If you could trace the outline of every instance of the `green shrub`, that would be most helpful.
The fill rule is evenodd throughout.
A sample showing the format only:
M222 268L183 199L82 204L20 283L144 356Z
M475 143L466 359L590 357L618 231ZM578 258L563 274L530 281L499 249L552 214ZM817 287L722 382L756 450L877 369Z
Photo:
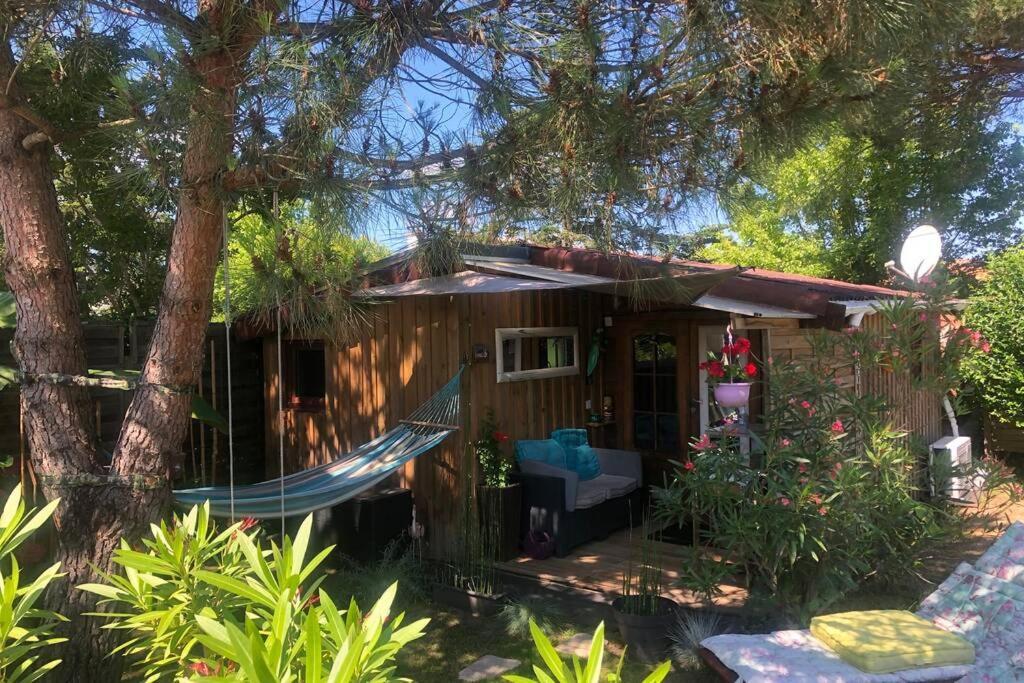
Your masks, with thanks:
M966 365L966 375L976 387L978 399L989 414L1001 421L1024 429L1024 346L1020 332L1021 322L1024 318L1024 244L990 257L988 264L989 278L981 283L980 290L972 297L964 317L965 331L962 327L961 334L975 337L977 350L969 355Z
M678 523L700 519L700 542L720 548L749 579L752 600L768 602L773 609L804 622L870 578L884 580L905 577L916 569L922 552L955 530L959 516L948 514L943 500L926 501L921 487L927 481L921 468L928 450L891 424L891 411L882 397L851 390L843 378L875 367L912 378L919 389L933 392L936 411L941 397L958 379L957 363L970 341L959 336L940 348L935 323L944 294L937 289L921 299L896 302L880 310L881 328L849 330L842 334L819 334L812 339L813 354L796 362L765 364L770 396L765 409L763 430L753 436L759 454L750 462L734 433L714 442L706 434L692 444L690 458L678 464L672 483L654 492L660 514ZM683 584L712 598L715 572L692 566L680 574ZM998 463L984 461L979 465L989 473L988 486L1017 490ZM694 563L719 563L706 553L695 553Z
M585 663L573 655L571 667L566 663L536 623L531 620L530 629L538 656L545 666L534 665L533 669L536 679L510 674L502 677L511 683L596 683L600 681L604 650L604 622L600 623L596 629L592 638L589 654ZM644 679L642 683L659 683L665 680L671 669L670 661L665 661ZM625 660L625 651L615 672L608 676L609 683L620 683L622 667Z
M62 661L48 658L39 650L66 641L53 635L53 629L63 618L59 614L36 608L36 604L49 584L60 576L58 563L46 568L34 580L26 581L13 552L50 518L60 500L53 501L38 511L27 510L19 484L9 495L0 515L0 680L4 683L27 683L41 679Z
M196 616L204 612L219 613L243 611L247 601L198 579L200 569L211 570L222 576L240 578L252 572L244 560L238 540L247 536L250 522L241 522L219 532L211 517L208 504L174 517L170 525L163 523L151 526L151 537L142 540L143 550L133 550L124 540L113 556L114 563L122 568L123 573L111 574L101 573L104 583L79 585L79 589L99 595L111 611L92 615L109 620L107 628L124 631L125 639L111 655L126 657L128 671L146 681L174 680L196 656Z
M167 681L196 676L196 680L292 681L390 681L395 654L406 643L422 635L426 620L402 627L403 614L387 621L397 586L392 585L365 618L353 600L346 610L339 610L326 592L318 589L323 577L314 575L333 548L328 548L307 559L313 518L306 518L293 540L286 536L281 547L272 542L265 548L255 523L249 519L218 531L205 505L174 519L171 525L152 526L152 537L143 541L144 552L123 544L113 557L124 573L102 575L105 583L78 587L100 595L112 611L94 615L109 620L108 628L127 631L127 639L113 654L127 656L131 675L150 681Z

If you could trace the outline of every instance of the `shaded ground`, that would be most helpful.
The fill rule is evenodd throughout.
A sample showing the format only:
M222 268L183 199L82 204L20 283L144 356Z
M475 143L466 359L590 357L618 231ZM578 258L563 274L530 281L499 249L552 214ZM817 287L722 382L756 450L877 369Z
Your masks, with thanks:
M428 600L420 566L400 558L360 570L338 571L328 583L340 594L355 594L363 608L391 582L397 580L401 585L400 607L412 617L428 617L432 620L426 636L403 650L399 658L399 672L424 683L451 683L457 680L458 672L486 653L524 662L514 673L527 675L531 664L539 662L528 634L509 635L502 618L473 618L454 611L440 609ZM1018 505L988 516L970 515L965 518L967 536L936 548L926 559L921 576L911 576L901 585L868 585L829 611L860 609L911 609L961 562L974 562L1010 522L1024 519L1024 505ZM587 591L553 590L509 577L509 592L529 605L543 605L545 615L558 615L557 623L546 630L556 644L579 632L591 633L600 621L605 620L608 644L605 657L605 671L612 671L617 665L623 649L608 606L586 596ZM677 663L668 681L704 683L717 680L716 676L695 661ZM624 683L638 683L653 667L639 662L627 654L623 675Z

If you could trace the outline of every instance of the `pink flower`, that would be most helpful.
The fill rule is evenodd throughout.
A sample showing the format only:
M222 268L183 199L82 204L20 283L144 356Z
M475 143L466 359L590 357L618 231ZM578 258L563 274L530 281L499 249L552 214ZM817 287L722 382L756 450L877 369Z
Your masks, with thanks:
M780 442L780 446L783 448L786 448L792 445L792 444L791 440L787 438L783 438Z
M841 434L845 432L845 429L843 424L840 419L836 419L831 426L831 431L836 434Z
M695 467L695 463L692 463L694 462L687 460L683 465L684 470L688 472L694 471Z
M714 445L713 444L709 436L706 433L701 435L701 437L696 442L691 445L694 450L701 451L710 448Z
M205 662L201 661L193 662L189 667L193 672L203 677L212 676L213 672L210 668Z
M991 344L987 341L983 341L979 347L981 351L985 353L989 353L991 350Z
M827 513L827 509L825 506L821 506L818 510L818 514L824 517Z
M802 408L806 409L810 409L811 405L809 401L805 400L803 400L800 404Z
M927 321L928 317L927 314L922 312L923 313L920 313L918 317L919 321L923 322Z
M798 464L798 472L802 473L806 473L808 469L806 464L802 462Z
M782 497L778 500L783 507L787 507L791 505L791 500L786 497Z
M820 495L816 493L809 495L809 499L813 504L817 505L821 505L822 499Z

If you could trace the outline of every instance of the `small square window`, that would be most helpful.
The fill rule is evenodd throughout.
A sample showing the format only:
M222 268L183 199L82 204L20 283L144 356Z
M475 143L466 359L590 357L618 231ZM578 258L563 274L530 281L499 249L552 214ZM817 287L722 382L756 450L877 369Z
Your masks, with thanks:
M326 383L326 362L323 341L287 341L283 351L285 388L284 399L287 407L294 410L315 412L322 411L325 405Z

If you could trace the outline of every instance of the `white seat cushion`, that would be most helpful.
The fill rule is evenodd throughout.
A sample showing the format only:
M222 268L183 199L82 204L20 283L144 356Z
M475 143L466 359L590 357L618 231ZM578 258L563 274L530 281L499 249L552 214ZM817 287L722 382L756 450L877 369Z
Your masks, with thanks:
M585 483L595 485L600 487L607 491L607 497L612 498L621 497L627 495L638 488L638 481L631 477L607 474L601 474Z
M602 503L608 499L608 489L598 483L599 477L592 480L579 482L577 489L575 505L575 510L584 509L596 506Z

